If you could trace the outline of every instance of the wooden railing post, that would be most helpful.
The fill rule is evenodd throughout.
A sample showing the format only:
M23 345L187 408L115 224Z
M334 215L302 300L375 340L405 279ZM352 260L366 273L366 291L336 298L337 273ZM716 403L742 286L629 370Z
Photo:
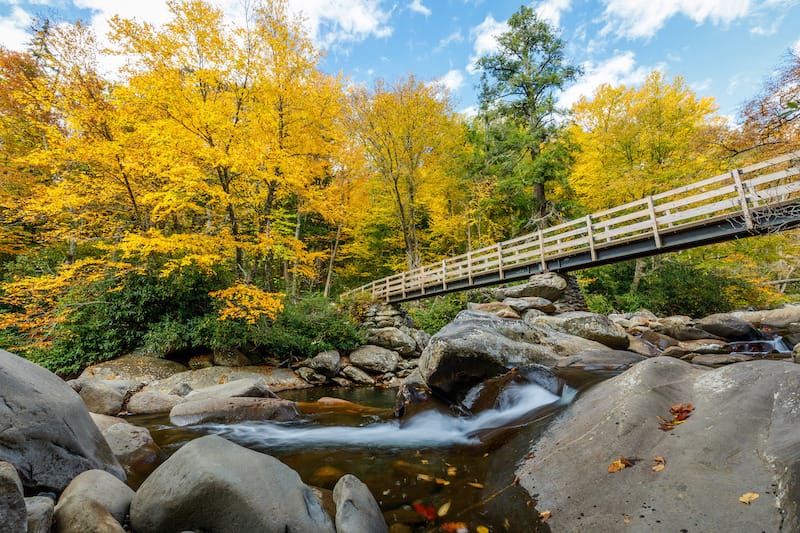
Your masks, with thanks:
M662 244L660 236L658 229L658 223L653 202L652 196L647 196L647 203L649 211L652 224L653 236L656 246L656 248L661 248Z
M385 298L387 304L389 301L390 292L389 285L389 277L386 277L385 286Z
M731 173L738 193L740 206L744 215L746 227L751 230L754 226L753 218L749 206L742 182L740 173L738 169L734 169Z
M586 216L586 223L589 242L592 261L597 261L597 254L596 252L594 238L592 225L591 214Z
M538 239L540 252L541 272L543 273L547 270L544 250L543 233L541 229L538 229Z
M498 263L498 267L499 279L504 279L503 262L502 244L497 244L496 249L497 249Z
M442 260L442 287L443 291L447 291L447 278L446 280L447 273L446 264L446 260Z
M468 249L467 254L467 268L468 282L470 286L471 286L473 282L472 263L472 251Z
M406 296L406 276L407 272L405 270L401 275L401 287L402 297L405 298Z

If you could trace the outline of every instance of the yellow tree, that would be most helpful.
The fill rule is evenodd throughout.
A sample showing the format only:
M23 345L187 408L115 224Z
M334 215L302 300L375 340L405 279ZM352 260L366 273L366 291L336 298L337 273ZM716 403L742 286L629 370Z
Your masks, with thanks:
M391 86L379 80L372 91L357 89L353 91L353 105L352 128L363 146L371 173L375 178L375 191L380 197L389 199L395 222L401 233L407 268L413 269L421 265L421 228L431 225L433 211L446 212L444 193L454 178L451 170L453 153L461 149L463 131L449 103L436 87L421 82L410 76Z

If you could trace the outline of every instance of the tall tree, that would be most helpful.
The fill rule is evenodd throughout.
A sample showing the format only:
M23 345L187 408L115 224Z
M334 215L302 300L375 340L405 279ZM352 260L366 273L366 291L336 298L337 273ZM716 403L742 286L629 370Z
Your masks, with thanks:
M530 184L533 190L533 201L529 224L545 225L548 211L546 183L555 178L556 169L551 165L534 162L558 129L556 122L559 112L556 103L556 94L581 73L579 67L569 64L564 55L564 42L547 22L539 18L534 10L523 5L508 20L509 30L498 36L498 51L481 57L476 64L481 71L480 99L482 115L490 127L495 126L513 134L505 137L509 142L502 148L513 157L512 161L521 165L518 170L523 184Z

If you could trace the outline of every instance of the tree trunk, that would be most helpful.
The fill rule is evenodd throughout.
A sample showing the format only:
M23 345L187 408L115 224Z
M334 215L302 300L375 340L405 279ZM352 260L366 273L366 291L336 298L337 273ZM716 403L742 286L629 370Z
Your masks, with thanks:
M332 280L332 275L334 263L338 252L339 243L341 235L343 222L339 222L337 225L337 230L332 248L327 271L325 287L324 288L324 295L327 299L330 295L330 291Z
M642 277L643 277L646 265L644 258L636 258L635 261L635 266L633 279L629 291L630 294L634 294L638 292Z
M538 219L537 221L537 225L540 229L544 229L546 227L547 203L545 189L545 184L537 182L534 185L534 198L536 211L535 212Z

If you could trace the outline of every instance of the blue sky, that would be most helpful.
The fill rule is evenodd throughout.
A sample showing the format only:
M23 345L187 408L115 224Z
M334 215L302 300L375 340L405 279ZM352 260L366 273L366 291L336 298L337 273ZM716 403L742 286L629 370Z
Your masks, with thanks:
M584 68L584 76L561 96L561 104L568 105L583 95L590 95L600 83L636 85L650 72L657 68L671 75L682 75L699 96L713 96L719 104L720 114L734 118L740 105L755 95L767 77L778 68L791 48L800 52L800 0L537 0L527 3L559 30L567 45L567 58ZM457 110L468 110L475 105L478 77L471 65L478 56L494 50L496 35L505 29L505 21L522 3L518 0L289 0L290 9L303 14L310 36L327 53L321 69L346 75L353 83L370 84L378 77L391 82L410 72L423 81L439 80L451 90ZM160 23L169 17L164 0L0 0L0 44L8 48L22 49L27 38L25 30L33 14L68 20L80 19L93 25L101 36L107 30L107 19L114 14ZM235 18L240 11L242 0L212 0Z

